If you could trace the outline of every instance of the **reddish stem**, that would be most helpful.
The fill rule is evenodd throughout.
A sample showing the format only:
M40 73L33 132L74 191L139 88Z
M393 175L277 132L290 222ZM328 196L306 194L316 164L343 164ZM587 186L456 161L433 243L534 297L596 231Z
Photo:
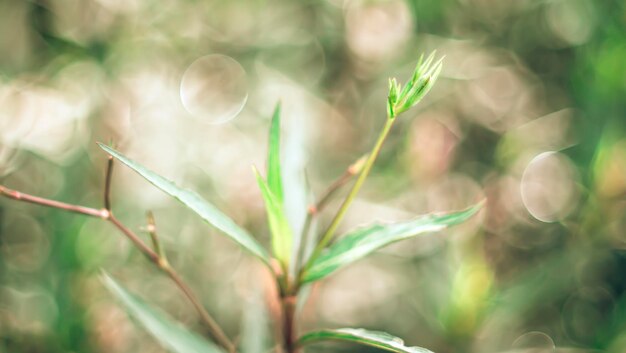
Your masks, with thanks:
M103 219L107 219L110 213L104 209L97 209L76 205L61 202L43 198L27 194L7 188L1 185L0 186L0 195L16 200L40 205L64 210L70 212L82 214L89 216Z
M216 341L230 353L234 353L236 349L234 345L215 321L202 305L200 301L190 287L185 283L180 275L169 265L167 261L151 248L138 236L131 230L119 221L109 209L98 209L64 203L27 194L7 188L4 186L0 185L0 195L11 199L59 209L70 212L77 213L109 221L121 232L153 263L160 269L166 273L185 295L194 307L209 330ZM106 207L110 207L110 189L112 160L110 159L109 164L107 168L104 197Z

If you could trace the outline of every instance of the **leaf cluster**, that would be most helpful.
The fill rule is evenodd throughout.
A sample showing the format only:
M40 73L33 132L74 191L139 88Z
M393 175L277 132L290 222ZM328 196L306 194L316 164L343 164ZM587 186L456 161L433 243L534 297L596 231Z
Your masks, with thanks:
M393 119L402 113L408 110L414 106L430 91L437 79L442 68L443 61L443 57L433 64L435 53L433 52L424 60L423 54L420 58L411 78L404 87L394 78L389 79L389 91L387 103L387 114L389 119Z
M419 235L433 234L468 220L482 208L482 202L461 211L424 215L404 222L372 224L348 232L333 243L334 231L372 166L395 118L417 104L433 86L442 68L442 58L435 62L433 53L425 60L421 57L411 78L403 87L394 79L389 80L389 94L387 102L388 123L372 152L358 162L359 168L355 172L359 177L324 237L317 242L317 250L305 261L292 263L295 254L302 255L294 248L295 234L286 217L284 199L285 192L281 175L280 148L281 106L277 105L273 113L270 125L266 174L265 178L255 166L253 170L264 200L271 237L271 251L262 246L250 232L240 226L211 203L193 191L182 188L109 146L98 144L104 151L136 172L162 191L178 200L208 223L256 257L274 273L282 298L297 297L300 287L320 280L389 244ZM118 297L129 313L166 347L174 352L221 352L222 348L201 339L173 322L167 317L124 289L109 276L105 274L104 281L108 288ZM400 339L381 332L347 329L325 330L305 334L297 340L285 339L287 352L295 352L301 346L323 340L341 340L364 344L395 352L416 353L431 352L423 348L406 347ZM276 269L273 263L280 263L280 270Z

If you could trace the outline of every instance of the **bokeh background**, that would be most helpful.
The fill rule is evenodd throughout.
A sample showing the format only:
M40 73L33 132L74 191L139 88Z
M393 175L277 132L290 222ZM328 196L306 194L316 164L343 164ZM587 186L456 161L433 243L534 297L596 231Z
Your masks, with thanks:
M495 0L389 1L331 0L307 1L1 0L0 5L0 182L8 187L49 198L100 208L106 156L94 142L113 142L118 149L165 176L200 193L253 232L265 244L269 243L264 208L250 165L264 166L269 118L277 100L283 104L283 157L289 217L294 228L301 229L306 205L371 145L384 121L388 77L408 80L420 54L435 50L446 59L439 82L420 105L400 118L371 176L342 226L343 231L367 222L407 219L416 214L462 208L487 197L487 209L471 222L446 233L398 243L339 272L311 289L300 317L302 331L323 327L362 327L386 331L436 352L499 352L535 348L547 352L626 352L626 2L615 0ZM0 203L0 352L162 352L153 339L129 320L100 282L101 269L193 329L201 330L194 312L173 285L156 270L108 223L3 199ZM189 281L230 336L238 338L259 296L270 284L258 263L179 204L119 164L114 175L114 211L135 231L145 224L145 210L153 210L170 259ZM311 351L373 351L352 345L312 346ZM337 201L321 216L317 228L323 230Z

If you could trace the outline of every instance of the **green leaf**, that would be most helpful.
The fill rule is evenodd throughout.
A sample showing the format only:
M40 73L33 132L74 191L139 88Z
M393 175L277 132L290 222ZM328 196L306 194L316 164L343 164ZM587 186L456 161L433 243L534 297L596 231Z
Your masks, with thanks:
M408 353L432 353L430 350L419 347L409 347L405 346L403 340L384 332L375 331L371 331L363 329L343 328L332 330L325 330L307 333L300 338L298 342L300 346L321 341L333 340L346 341L374 347L393 352Z
M411 78L402 89L398 95L398 97L392 109L392 110L396 116L406 111L417 104L430 90L434 85L438 77L442 67L442 58L433 64L435 53L433 51L425 61L423 55L420 58Z
M405 87L401 90L400 99L404 99L408 93L413 87L416 81L418 80L424 69L434 58L435 52L432 52L424 63L424 54L422 53L414 70L414 72L410 80L406 83Z
M390 78L389 81L389 87L388 100L394 104L397 102L399 88L398 85L396 78Z
M272 119L270 129L268 153L267 180L270 189L278 201L282 204L283 200L283 190L280 163L280 118L281 106L279 102L275 108Z
M98 143L101 148L109 154L114 157L146 179L158 188L177 199L189 208L198 214L201 218L221 231L244 248L261 259L265 263L269 265L270 261L269 255L263 247L245 230L239 226L230 218L224 214L213 205L193 191L181 188L170 181L153 172L145 167L108 146Z
M422 75L416 82L411 91L407 95L407 99L403 108L403 109L407 110L418 103L430 90L434 85L441 71L442 67L443 58L442 58L434 64L432 68L422 74Z
M387 117L390 119L392 119L396 117L396 114L394 110L395 103L392 102L392 100L391 96L389 96L387 102L386 109L387 107Z
M129 315L146 329L153 337L157 339L162 346L175 353L223 353L223 351L214 344L189 331L179 324L168 317L163 313L153 308L139 298L127 291L112 278L104 272L103 277L103 282L110 292L114 294L124 306Z
M268 184L263 178L255 167L252 167L265 202L268 221L272 235L272 247L274 255L279 261L285 270L287 271L289 263L293 241L293 237L290 226L286 217L282 204L273 193Z
M392 224L376 224L358 229L342 237L311 263L302 274L302 281L306 283L318 280L340 268L366 256L376 250L392 243L421 234L435 232L463 222L479 211L484 206L482 202L463 211L426 215L410 221Z

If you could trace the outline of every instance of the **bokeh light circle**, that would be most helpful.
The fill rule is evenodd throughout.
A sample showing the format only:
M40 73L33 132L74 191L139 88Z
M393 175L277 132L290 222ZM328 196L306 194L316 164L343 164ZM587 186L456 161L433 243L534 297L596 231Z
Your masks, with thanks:
M556 350L556 346L552 338L548 335L542 332L536 331L532 331L524 334L520 336L513 342L512 347L512 351L522 353L551 353Z
M578 176L572 162L564 155L557 152L544 152L534 157L527 165L522 176L520 190L524 206L533 217L544 222L552 222L560 220L566 216L576 207L579 195L578 188Z
M219 54L212 54L197 59L187 68L182 77L180 88L180 94L183 105L187 111L204 122L212 124L218 124L226 122L232 119L240 113L247 100L248 93L246 72L240 64L231 57Z

